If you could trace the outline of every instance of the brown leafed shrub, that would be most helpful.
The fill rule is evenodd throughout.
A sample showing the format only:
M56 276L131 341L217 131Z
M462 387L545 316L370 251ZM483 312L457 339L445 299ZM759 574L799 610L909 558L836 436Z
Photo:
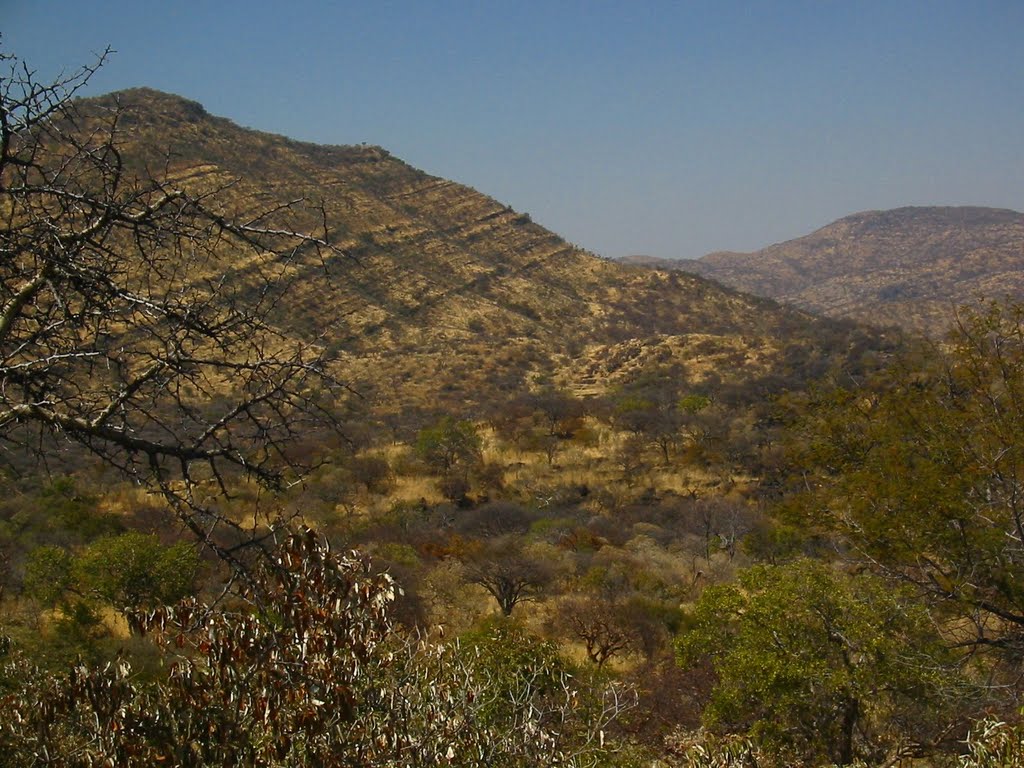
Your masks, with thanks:
M580 693L567 673L541 690L529 684L538 677L525 669L514 684L477 672L472 658L457 646L432 643L394 631L387 613L398 589L387 574L374 574L367 559L354 553L335 555L321 538L306 529L290 536L272 559L253 573L232 607L211 607L191 598L176 605L132 615L136 627L153 635L162 652L169 674L154 683L139 679L126 661L94 669L81 664L62 676L42 672L16 655L0 668L0 763L21 766L64 765L289 766L354 765L567 766L604 761L603 731L628 702L616 691Z

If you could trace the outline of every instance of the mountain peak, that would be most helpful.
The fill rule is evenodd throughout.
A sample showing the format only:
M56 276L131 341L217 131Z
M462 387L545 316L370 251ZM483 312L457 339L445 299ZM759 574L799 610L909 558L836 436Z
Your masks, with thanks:
M907 226L917 228L927 227L944 228L967 227L981 227L1006 224L1020 219L1022 214L1014 210L977 206L906 206L885 210L870 210L851 214L823 227L822 230L847 225L858 226L867 230L882 230L888 228Z
M212 117L199 102L174 94L161 91L147 87L136 87L112 92L104 95L80 100L79 104L86 107L95 106L106 109L119 108L130 114L142 112L172 116L194 122Z

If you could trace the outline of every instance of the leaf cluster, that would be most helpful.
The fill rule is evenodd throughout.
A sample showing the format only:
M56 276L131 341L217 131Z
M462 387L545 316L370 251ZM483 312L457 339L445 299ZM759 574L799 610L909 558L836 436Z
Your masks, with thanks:
M0 724L0 743L5 759L19 765L149 765L165 763L183 766L246 765L275 766L358 765L572 766L601 764L610 749L604 743L604 729L630 702L620 689L610 688L590 700L581 695L552 646L538 645L520 635L483 639L465 646L439 644L395 632L387 613L398 589L388 575L375 574L368 560L354 553L334 554L324 540L307 530L288 535L270 562L263 562L232 605L213 607L191 597L175 605L131 613L133 626L155 638L167 666L167 677L148 683L137 678L126 661L101 667L78 666L66 675L45 674L15 656L5 664L0 681L20 681L0 690L0 704L8 714Z
M785 501L781 511L792 520L833 537L841 549L893 578L911 583L928 596L940 615L960 617L955 626L959 642L977 647L996 647L1017 655L1024 621L1024 501L1024 309L1018 305L993 303L982 311L964 311L946 349L933 349L926 359L910 359L864 389L830 391L807 407L802 424L803 436L791 453L792 474L802 489Z
M781 566L756 566L741 573L738 584L711 586L702 593L677 644L678 656L685 666L709 659L718 678L703 716L708 728L749 734L771 752L794 759L847 763L856 757L875 758L914 740L922 744L941 735L946 703L958 693L954 659L938 637L925 609L877 578L866 574L850 576L818 561L803 559Z

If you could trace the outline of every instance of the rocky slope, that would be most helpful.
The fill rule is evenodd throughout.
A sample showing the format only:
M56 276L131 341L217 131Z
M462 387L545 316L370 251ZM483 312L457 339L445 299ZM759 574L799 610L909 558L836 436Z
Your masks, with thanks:
M331 239L342 251L326 262L297 254L288 301L274 319L289 333L319 340L337 355L340 372L358 388L405 407L412 403L472 413L481 403L547 379L584 394L600 392L648 363L680 362L693 380L754 381L782 370L798 376L793 360L821 369L859 343L871 345L859 331L727 289L698 276L626 267L580 250L518 212L468 187L420 172L375 146L318 146L242 128L182 98L140 88L83 103L84 113L121 106L120 128L126 162L149 173L154 169L194 191L215 189L229 214L244 216L297 198L309 201L308 211L288 220L290 226L315 228L322 209Z
M870 211L847 216L804 237L771 246L753 253L714 253L692 262L678 262L679 268L692 271L734 287L828 316L861 320L882 325L891 324L938 337L949 327L955 307L981 298L1024 298L1024 214L1009 210L975 207L909 207L885 211Z

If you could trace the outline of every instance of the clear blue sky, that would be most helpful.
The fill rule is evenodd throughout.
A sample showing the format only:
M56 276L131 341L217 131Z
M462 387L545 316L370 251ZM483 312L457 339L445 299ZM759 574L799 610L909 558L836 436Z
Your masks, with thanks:
M946 2L942 0L718 2L531 2L333 2L0 0L3 49L26 59L43 77L74 67L108 44L118 52L93 81L90 94L143 85L181 94L243 125L322 143L376 143L425 171L465 183L531 214L534 220L605 256L642 254L691 258L716 249L748 250L798 236L851 212L904 205L973 204L1024 209L1024 0Z

